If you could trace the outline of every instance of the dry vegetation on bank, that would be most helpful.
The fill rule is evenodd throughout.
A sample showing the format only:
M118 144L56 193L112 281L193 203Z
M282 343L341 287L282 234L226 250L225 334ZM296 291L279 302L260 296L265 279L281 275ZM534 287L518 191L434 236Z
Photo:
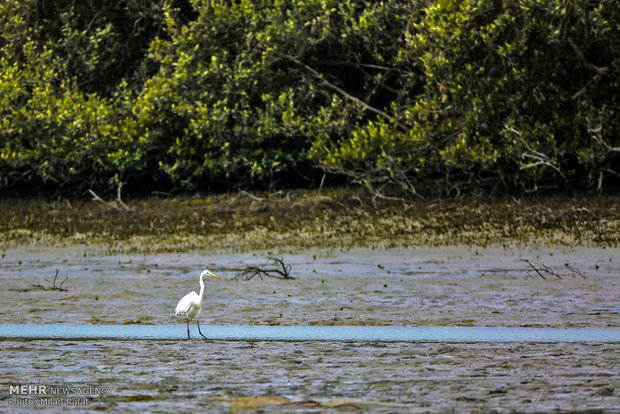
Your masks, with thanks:
M42 200L38 199L23 200L9 199L0 200L0 242L3 249L21 245L59 246L66 245L86 245L114 252L166 252L196 250L234 250L271 249L291 251L307 248L344 248L364 246L399 247L423 245L437 246L448 245L583 245L607 247L617 246L620 239L620 197L581 195L573 198L554 196L532 198L454 201L428 201L405 204L398 202L374 201L357 192L341 189L332 189L322 193L301 191L254 194L244 192L200 198L151 198L126 201L131 211L116 209L97 201Z

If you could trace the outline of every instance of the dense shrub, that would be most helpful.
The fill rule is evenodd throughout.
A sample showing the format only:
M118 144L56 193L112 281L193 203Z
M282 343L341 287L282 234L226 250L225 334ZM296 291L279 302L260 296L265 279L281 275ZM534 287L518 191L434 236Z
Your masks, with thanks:
M0 187L45 186L65 191L149 181L184 190L274 186L294 175L305 180L314 167L345 176L379 193L457 195L465 191L531 191L545 187L600 188L618 177L620 53L620 5L611 1L464 1L440 0L367 2L359 0L190 1L100 0L46 2L42 0L4 0L0 7Z
M464 189L534 189L539 185L561 186L570 185L582 187L600 185L604 176L618 177L618 157L594 139L593 134L611 146L618 147L620 67L620 8L617 2L455 1L432 1L423 11L424 18L408 26L403 32L404 45L397 53L397 68L421 68L424 76L411 76L404 70L401 93L388 108L396 122L388 122L384 119L359 124L352 134L326 146L324 139L316 143L313 154L323 165L349 174L368 183L396 183L413 193L417 182L431 179L435 190L455 194ZM424 90L420 93L418 79L422 82Z
M133 90L127 86L129 81L136 89L141 87L142 61L150 43L147 33L157 26L157 7L146 1L121 1L110 4L100 1L72 2L47 2L43 0L6 0L0 6L0 118L2 123L0 134L0 186L7 187L18 185L45 185L68 190L87 188L93 185L108 185L120 181L127 170L139 171L141 167L140 152L146 150L137 137L129 134L127 115L131 113Z

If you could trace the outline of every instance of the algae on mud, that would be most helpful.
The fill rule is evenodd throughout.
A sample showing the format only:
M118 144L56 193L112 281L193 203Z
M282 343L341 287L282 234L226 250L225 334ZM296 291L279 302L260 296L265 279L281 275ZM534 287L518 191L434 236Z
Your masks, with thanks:
M318 247L342 248L376 246L388 247L466 245L475 246L504 245L617 246L620 239L620 196L592 197L585 195L575 197L553 196L531 198L452 201L420 201L409 203L375 200L354 191L343 189L332 189L327 191L293 191L254 195L245 192L201 198L159 198L139 199L128 202L134 212L117 212L97 202L60 199L56 201L0 199L0 247L27 245L53 246L78 245L103 246L108 252L138 252L142 253L179 252L198 249L246 251L260 249L277 249L285 252Z

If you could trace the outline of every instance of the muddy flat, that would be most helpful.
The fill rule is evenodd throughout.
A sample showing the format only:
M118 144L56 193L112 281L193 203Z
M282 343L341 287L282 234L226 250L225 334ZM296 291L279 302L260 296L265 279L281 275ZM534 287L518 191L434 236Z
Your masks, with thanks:
M87 406L45 407L46 411L59 412L91 410L111 412L163 412L167 411L244 412L239 410L286 413L325 412L377 412L382 413L455 412L542 412L595 409L616 412L620 409L618 395L619 346L608 344L551 344L529 343L491 344L287 342L259 342L255 343L190 341L25 341L3 340L3 359L2 390L6 394L9 384L33 383L54 386L84 387L93 394L84 396ZM11 396L4 394L0 407L19 412L10 402ZM42 401L41 396L31 395L29 400Z
M199 291L198 276L205 266L221 277L206 282L206 300L199 320L205 325L356 326L488 326L551 328L620 328L620 282L619 249L578 247L541 249L441 247L390 249L316 249L281 256L291 267L292 280L273 279L235 280L236 269L263 263L270 252L202 252L155 254L107 254L85 247L46 248L34 246L5 249L0 270L0 324L147 324L184 326L184 321L174 316L176 301L191 290ZM41 404L48 411L104 410L118 412L182 410L226 411L309 412L317 410L390 412L498 411L619 410L620 345L613 343L470 343L205 341L201 339L166 341L92 341L3 339L0 408L16 409L21 404ZM88 395L39 395L15 396L8 388L24 381L50 387L96 388ZM41 289L48 286L56 272L66 291ZM550 271L539 275L530 264Z
M199 291L198 276L203 268L208 268L222 278L206 280L206 298L200 318L204 324L223 325L336 325L561 327L620 328L620 248L523 249L446 247L442 248L394 249L314 250L304 254L291 254L282 256L292 268L293 281L266 277L249 281L235 280L236 269L264 263L267 252L237 254L201 252L148 255L97 255L78 248L21 248L7 250L1 266L0 281L4 288L0 293L0 323L149 324L184 323L173 314L177 301L189 291ZM49 286L58 269L57 285L63 280L66 291L43 290L32 285ZM525 260L548 269L554 274L538 275Z

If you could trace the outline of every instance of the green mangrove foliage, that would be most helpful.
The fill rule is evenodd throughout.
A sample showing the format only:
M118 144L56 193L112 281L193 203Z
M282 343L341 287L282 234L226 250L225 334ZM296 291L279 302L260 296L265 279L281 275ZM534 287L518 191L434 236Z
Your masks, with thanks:
M616 1L520 1L392 0L376 2L357 0L241 0L233 2L198 0L86 0L82 1L4 0L0 5L0 188L49 187L61 192L114 187L120 182L137 185L147 183L184 191L273 186L295 177L299 184L321 170L358 182L381 195L457 195L466 191L533 191L543 188L602 188L620 178L619 136L620 7Z
M565 1L557 2L515 1L488 2L474 1L433 1L394 38L400 40L400 47L389 55L391 60L384 64L399 75L392 88L397 90L386 111L392 115L357 123L351 134L335 139L323 136L313 144L312 155L325 166L346 173L370 185L396 184L407 192L416 193L416 183L432 183L439 191L456 194L465 189L509 189L534 190L538 185L602 186L605 177L618 178L618 173L620 58L619 5L613 2Z

